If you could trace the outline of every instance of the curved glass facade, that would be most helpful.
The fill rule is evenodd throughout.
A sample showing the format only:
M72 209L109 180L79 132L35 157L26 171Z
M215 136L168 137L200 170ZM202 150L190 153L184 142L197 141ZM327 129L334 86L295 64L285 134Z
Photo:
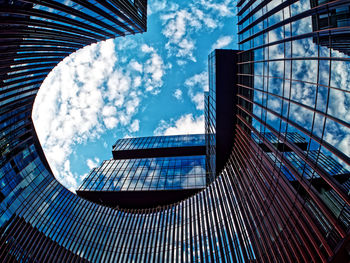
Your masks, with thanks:
M349 187L349 173L346 169L341 176L332 172L332 167L348 168L350 164L350 151L349 101L350 68L348 52L350 23L350 10L348 1L323 1L311 0L289 1L243 1L238 2L239 26L239 50L245 50L239 53L237 135L233 160L240 160L239 170L243 172L244 176L236 176L237 184L246 185L253 194L249 196L243 191L238 195L256 215L257 224L251 230L251 240L255 247L256 253L271 261L276 257L290 261L300 260L310 262L326 261L340 256L340 252L348 243L350 226ZM286 135L296 133L307 141L307 149L303 149ZM271 135L289 149L284 153L271 140ZM266 244L261 244L261 235L265 235ZM279 248L273 250L276 254L268 252L275 246ZM264 150L258 144L265 144Z
M239 32L239 56L236 136L231 155L222 173L204 190L192 197L172 205L139 211L107 208L82 199L67 190L55 180L39 144L31 118L31 111L36 93L47 74L62 59L79 48L100 40L125 34L141 32L146 29L146 1L109 0L81 1L36 0L14 1L4 0L0 7L0 85L0 260L7 262L11 260L34 262L67 262L71 261L110 262L134 261L139 262L244 262L251 261L290 262L346 262L348 256L350 220L349 175L338 176L326 169L325 162L331 162L347 171L350 164L349 85L350 64L348 50L350 30L349 15L349 1L318 1L314 0L286 1L238 0ZM307 140L308 146L306 150L300 148L284 135L295 132ZM266 136L270 133L294 153L280 151ZM265 152L259 144L263 144L270 150Z

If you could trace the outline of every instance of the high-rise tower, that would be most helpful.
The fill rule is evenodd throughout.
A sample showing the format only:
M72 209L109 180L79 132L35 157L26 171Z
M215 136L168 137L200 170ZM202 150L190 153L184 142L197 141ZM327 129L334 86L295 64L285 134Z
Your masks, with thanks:
M341 46L349 36L349 1L296 1L260 2L238 1L239 52L236 137L230 161L234 171L232 179L235 194L240 201L240 211L252 218L246 225L254 251L267 261L339 261L348 259L350 222L349 174L345 172L342 176L337 176L329 170L330 164L325 166L326 159L335 161L343 167L350 167L349 137L350 129L348 115L350 108L344 103L342 98L349 98L348 82L350 69L346 49ZM306 149L296 144L291 134L297 134L305 139L308 145ZM275 143L270 142L273 135ZM278 149L278 144L285 146Z
M79 196L91 201L113 207L128 208L148 208L171 204L178 202L195 194L206 187L207 175L205 161L205 134L190 135L160 136L119 139L113 147L113 159L104 161L99 167L93 169L90 173L84 180L78 190L76 191Z
M349 1L340 0L330 1L253 1L241 0L237 2L239 52L237 58L236 85L231 85L236 93L235 103L234 140L230 155L223 168L212 182L203 190L183 201L166 206L139 210L110 208L87 201L68 191L54 178L36 137L31 117L31 110L37 90L48 73L59 61L81 47L104 39L144 31L146 27L146 1L109 0L73 1L45 0L5 1L0 2L0 190L0 261L57 262L282 262L349 262L350 214L349 185L350 146L349 93L350 63L346 44L350 34L349 17ZM306 149L296 143L298 139L291 134L299 134L307 143Z

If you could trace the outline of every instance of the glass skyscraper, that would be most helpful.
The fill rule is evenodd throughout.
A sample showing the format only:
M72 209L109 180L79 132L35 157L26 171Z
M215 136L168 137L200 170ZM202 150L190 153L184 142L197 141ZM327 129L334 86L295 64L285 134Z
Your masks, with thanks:
M62 59L83 46L108 38L146 31L146 1L108 0L81 1L45 0L2 0L0 4L0 190L0 260L4 262L16 261L31 262L348 262L350 225L349 174L350 156L349 93L350 65L348 53L348 42L350 34L349 1L315 1L311 0L289 1L237 0L239 51L235 52L237 70L231 87L236 93L232 99L235 107L231 150L224 166L213 181L196 194L181 201L158 207L139 209L125 209L113 208L88 201L70 192L55 179L42 151L31 118L31 111L36 93L47 74ZM306 149L292 141L287 134L299 134L307 143Z
M238 1L238 8L239 52L238 93L236 135L232 161L235 172L233 178L236 196L243 203L242 210L246 214L255 213L254 224L249 223L248 231L255 250L264 260L275 261L304 261L308 262L331 261L347 261L349 257L349 175L335 176L325 164L325 157L334 160L343 167L349 167L350 162L349 141L350 126L348 117L349 107L341 102L342 98L349 98L348 80L350 68L346 49L341 49L340 42L344 44L349 36L349 2L337 1L316 1L303 0L290 2ZM295 132L305 139L308 144L306 151L288 139L287 135ZM270 134L276 137L278 141L288 147L291 151L283 152L270 142ZM254 140L249 138L257 138L270 150L269 154ZM332 195L325 195L330 190Z
M93 169L83 182L77 191L78 195L92 201L113 207L134 208L148 208L163 205L168 205L182 200L192 195L205 188L207 180L205 149L205 134L191 135L161 136L119 139L113 147L113 159L104 161L101 166Z

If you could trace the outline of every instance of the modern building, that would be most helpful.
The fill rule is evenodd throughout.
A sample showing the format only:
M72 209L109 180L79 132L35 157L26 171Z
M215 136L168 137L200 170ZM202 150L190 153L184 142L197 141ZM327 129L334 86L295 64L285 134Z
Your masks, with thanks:
M305 138L301 136L298 132L289 132L285 133L280 134L288 141L302 150L306 152L308 144L305 139ZM287 146L283 141L279 140L277 136L270 132L265 132L267 133L262 133L264 139L268 141L268 143L270 143L281 152L290 152L293 150ZM271 150L267 145L267 143L265 143L260 139L257 137L252 137L265 152L270 152Z
M157 136L121 139L117 141L113 148L113 159L104 161L101 166L94 168L84 180L76 193L85 199L111 207L128 208L148 208L169 205L183 200L197 193L205 188L207 180L205 149L205 134L197 134L195 135Z
M232 50L215 49L209 56L208 63L209 87L209 91L205 95L205 107L206 111L205 116L205 132L207 135L207 139L206 143L208 152L208 164L209 170L215 174L221 172L231 152L235 135L234 125L235 121L236 97L237 89L233 88L233 87L237 86L237 78L236 78L238 67L237 68L238 57L237 55L238 51Z
M336 3L334 8L333 8L328 12L319 12L315 13L312 17L312 24L313 30L319 34L319 37L314 37L313 40L314 42L327 47L343 53L349 56L350 54L350 39L348 34L348 30L350 18L350 7L345 5L346 6L340 6ZM327 4L332 1L326 0L311 0L311 7L318 8L320 5L322 9L327 8L327 6L322 4ZM326 31L326 30L331 28L334 33L329 36Z
M336 28L330 27L326 30L313 28L312 19L314 15L322 16L332 20L333 10L348 10L349 4L341 1L312 3L312 1L304 1L273 3L238 1L239 30L239 52L238 93L236 135L232 158L234 190L242 204L242 213L249 214L254 211L256 220L248 228L251 242L263 259L270 261L280 261L284 259L288 261L347 261L349 257L349 187L338 178L325 169L322 162L323 156L332 156L340 165L348 167L350 163L348 147L343 145L349 143L349 122L341 110L349 111L348 106L340 107L336 106L338 100L343 97L348 97L348 89L340 83L348 78L349 67L347 54L319 43L325 38L332 39L340 29L348 37L349 27ZM306 139L308 146L306 151L287 139L286 134L296 132ZM281 152L265 135L272 134L293 152ZM306 164L299 170L288 157L293 154ZM267 146L274 158L263 149L252 138L257 138ZM320 184L332 190L333 195L324 196L324 191ZM292 174L295 180L289 178L283 166ZM311 179L307 167L311 167L313 175ZM253 96L245 96L246 91L252 92ZM246 102L253 106L246 107Z
M189 135L161 136L143 137L135 138L119 139L113 146L113 158L117 159L144 158L145 157L161 157L201 155L205 155L205 134L191 134Z
M338 32L344 40L349 38L349 27L346 23L349 11L349 1L253 1L241 0L237 2L238 32L237 73L231 88L235 90L234 137L229 157L212 182L196 194L182 201L164 206L144 209L116 209L90 202L70 192L55 179L38 141L31 118L31 112L36 93L47 74L62 59L83 46L108 38L141 32L146 29L146 2L121 0L68 1L58 0L1 0L0 5L0 183L0 261L57 262L349 262L350 221L349 178L346 174L350 166L349 138L349 83L350 65L348 53L333 45L338 42ZM342 10L341 26L323 29L313 26L313 16L326 17L331 22L338 10ZM305 139L308 148L301 148L286 136L295 132ZM330 45L321 43L328 38ZM272 133L276 143L270 142ZM335 173L333 167L339 168Z

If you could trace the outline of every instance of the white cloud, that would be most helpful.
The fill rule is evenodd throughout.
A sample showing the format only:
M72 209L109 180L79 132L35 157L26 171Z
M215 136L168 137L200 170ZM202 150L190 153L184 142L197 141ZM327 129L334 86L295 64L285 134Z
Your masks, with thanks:
M232 36L224 36L220 37L213 45L212 47L213 51L215 49L220 49L227 46L232 43L233 39Z
M113 106L109 106L107 105L103 107L102 111L102 115L105 116L112 116L116 114L116 108Z
M201 0L201 4L206 5L207 9L209 9L216 13L217 13L217 15L221 17L232 16L233 14L232 10L234 3L231 1L227 0L222 2L223 1L219 1L222 3L212 3L215 1L211 1Z
M165 68L166 68L162 59L158 54L154 48L144 44L141 48L142 51L147 54L150 54L150 58L146 60L144 67L144 72L149 75L148 79L145 82L145 88L147 92L151 92L153 94L157 94L161 91L159 89L163 84L163 83L162 79L165 73Z
M77 181L76 179L77 175L73 175L73 174L70 170L70 162L69 160L65 160L63 164L63 167L61 171L61 175L62 179L60 182L70 188L67 188L72 192L76 192L74 191L78 188Z
M126 132L130 128L133 132L138 130L139 122L132 119L138 111L141 100L145 98L148 93L155 94L160 91L166 69L162 59L154 48L146 45L142 46L144 51L140 56L147 62L143 65L134 58L132 60L117 58L115 50L116 48L113 40L108 40L83 48L63 60L46 78L36 98L32 115L40 141L56 178L69 189L76 189L80 183L81 177L71 172L69 158L75 145L99 138L104 131L115 128L123 128ZM144 87L143 91L140 87Z
M107 129L112 129L116 127L119 122L119 121L116 117L110 116L103 118L103 122L105 125Z
M142 78L140 76L136 76L135 78L134 76L133 82L133 86L136 88L140 86L142 82Z
M158 126L154 131L155 136L156 135L168 135L191 134L199 134L204 133L204 115L201 115L197 117L195 117L191 114L187 114L180 117L180 118L176 120L172 119L168 122L164 121L166 120L161 120Z
M139 131L139 121L140 120L136 119L131 123L129 130L131 132L135 132Z
M142 73L143 69L142 63L141 65L139 62L138 62L134 60L133 60L129 63L131 68L137 71Z
M197 110L203 110L204 108L204 91L208 91L209 89L208 79L208 75L206 71L203 72L195 75L187 79L186 78L185 84L188 88L188 94L195 105Z
M165 9L165 7L166 9L168 4L166 0L154 0L149 2L147 6L148 8L147 12L148 16L149 16Z
M193 76L187 79L186 78L185 84L186 86L191 87L199 86L200 87L204 90L202 91L207 91L209 90L208 77L207 71L205 71L199 74L196 74Z
M137 48L138 44L137 41L129 37L124 37L126 38L119 38L117 42L116 41L117 48L118 50L122 50L133 49Z
M180 66L182 66L188 63L187 62L186 60L179 59L175 62Z
M223 17L233 17L233 4L228 0L226 0L222 3L218 4L211 0L203 1L188 2L181 10L178 5L173 5L165 9L163 4L162 8L163 13L160 15L163 25L162 34L167 38L167 42L165 46L168 52L168 55L177 57L177 64L182 65L190 61L196 62L196 58L194 54L196 47L196 43L193 37L193 33L209 33L214 29L222 26L221 21Z
M87 159L86 163L90 170L94 168L99 166L100 160L98 157L95 157L93 160L89 158L90 159Z
M174 97L178 100L182 100L182 90L180 89L176 89L174 93L173 94Z
M141 47L142 52L147 53L149 53L154 52L154 48L150 46L146 45L148 44L143 44Z
M191 96L191 100L195 103L197 111L198 110L204 110L204 94L203 92L199 92L195 94L196 95Z

